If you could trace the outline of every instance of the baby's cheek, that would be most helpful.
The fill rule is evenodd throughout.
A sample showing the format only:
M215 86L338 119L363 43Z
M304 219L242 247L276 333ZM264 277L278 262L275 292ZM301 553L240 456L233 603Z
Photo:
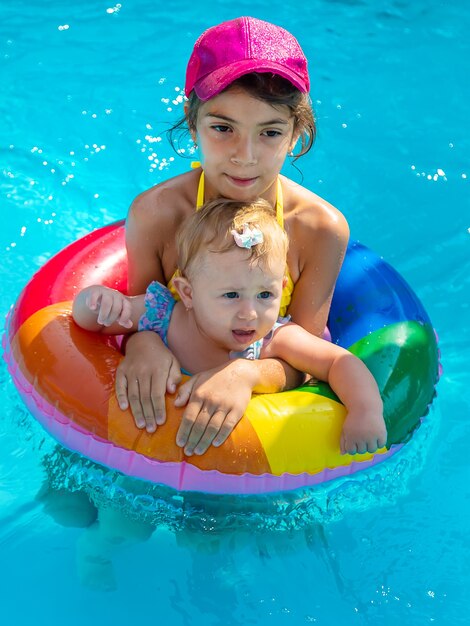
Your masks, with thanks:
M266 332L265 334L269 332L272 329L278 318L279 312L279 311L276 307L276 309L271 312L270 312L269 316L266 316L266 323L265 321Z

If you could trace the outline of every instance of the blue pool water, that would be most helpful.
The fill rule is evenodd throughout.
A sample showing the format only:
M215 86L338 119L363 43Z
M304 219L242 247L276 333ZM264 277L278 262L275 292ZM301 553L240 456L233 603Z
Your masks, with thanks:
M353 235L380 253L406 277L424 303L439 334L444 370L433 411L406 449L378 470L278 504L278 516L225 517L222 522L210 511L192 515L174 503L150 541L118 551L114 560L117 588L107 594L80 585L76 567L76 549L83 531L54 524L35 499L43 481L43 461L54 446L24 409L2 363L0 370L3 399L0 420L0 620L5 626L152 623L174 626L344 624L468 624L470 477L467 447L470 436L469 367L470 235L468 103L470 99L468 75L470 7L466 1L346 0L279 1L194 3L182 0L174 6L141 0L29 3L11 0L0 5L0 162L1 166L0 311L5 315L30 275L56 251L90 230L124 216L133 197L142 190L188 168L190 162L171 151L163 133L182 114L181 91L186 61L195 38L208 26L243 13L280 23L298 37L309 59L319 131L315 149L300 161L303 183L340 208L348 218ZM285 172L300 181L300 174L288 167Z

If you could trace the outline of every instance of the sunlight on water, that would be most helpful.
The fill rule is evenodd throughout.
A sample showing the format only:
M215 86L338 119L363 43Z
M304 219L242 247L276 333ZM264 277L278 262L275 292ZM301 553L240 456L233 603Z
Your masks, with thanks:
M0 550L3 566L0 616L4 624L118 624L151 619L156 623L180 625L398 624L466 624L469 552L465 520L469 514L468 417L470 263L468 94L469 6L458 0L447 6L425 2L318 0L298 6L282 2L196 5L183 1L177 9L144 0L105 4L90 0L66 6L53 0L46 6L5 3L0 7L0 59L3 89L0 98L0 181L3 227L0 231L1 275L0 305L4 316L31 275L58 250L91 230L125 216L132 199L150 186L189 169L193 155L186 138L172 150L165 131L182 116L185 63L195 38L208 26L241 13L275 21L296 33L309 59L318 136L314 150L298 162L300 173L288 165L284 172L340 208L350 223L352 235L382 255L402 273L424 303L438 333L444 370L433 409L403 451L376 469L314 489L257 498L203 497L118 478L76 455L61 453L23 407L3 363L0 373L4 407L0 419ZM98 503L106 513L118 506L150 526L151 538L120 546L92 561L87 541ZM43 496L46 479L58 490L83 496L80 509L70 500L54 512L63 525L53 522ZM81 527L66 525L71 515L81 519Z

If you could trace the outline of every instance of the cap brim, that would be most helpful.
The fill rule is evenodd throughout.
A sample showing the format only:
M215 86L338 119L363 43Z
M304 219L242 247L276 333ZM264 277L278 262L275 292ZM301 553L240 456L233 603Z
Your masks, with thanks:
M272 73L281 76L290 82L303 93L307 93L309 89L309 85L296 73L277 63L266 61L262 63L258 60L250 59L245 59L216 70L195 83L194 88L196 94L200 100L206 101L217 95L237 79L249 73Z

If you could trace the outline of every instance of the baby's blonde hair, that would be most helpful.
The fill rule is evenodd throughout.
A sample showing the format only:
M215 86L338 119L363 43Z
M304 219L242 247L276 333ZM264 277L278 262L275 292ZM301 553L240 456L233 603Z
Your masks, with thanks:
M251 263L260 263L271 269L276 262L286 263L288 244L288 238L282 227L278 224L275 211L268 202L262 199L249 203L225 199L215 199L204 204L200 210L196 211L187 218L179 229L176 238L176 243L178 254L178 268L180 273L189 277L191 270L203 252L223 253L238 247L232 234L232 230L242 233L244 226L255 227L263 233L263 241L249 248Z

